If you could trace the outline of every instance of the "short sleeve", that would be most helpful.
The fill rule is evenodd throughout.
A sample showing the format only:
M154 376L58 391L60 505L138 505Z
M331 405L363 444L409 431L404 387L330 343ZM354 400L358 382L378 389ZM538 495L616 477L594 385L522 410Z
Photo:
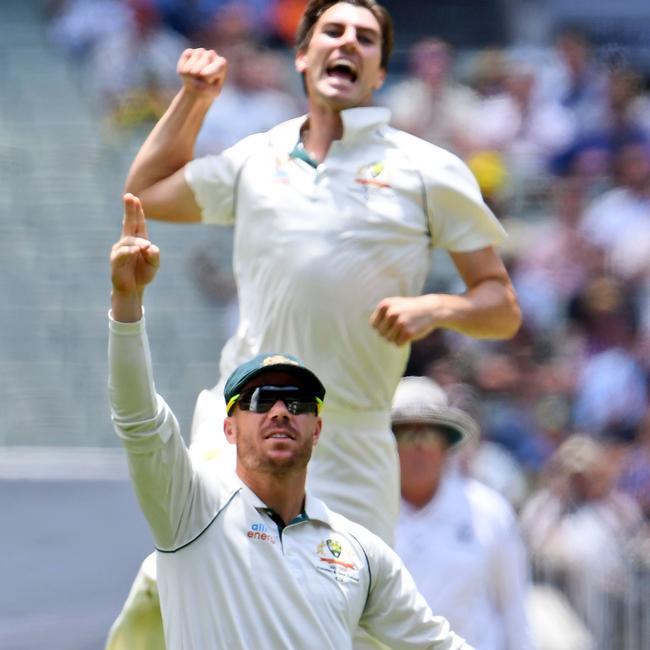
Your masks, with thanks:
M438 149L432 164L423 165L422 170L426 189L428 217L433 246L457 252L466 252L500 244L507 236L505 231L482 197L477 181L465 163L451 153Z
M186 181L194 193L195 198L201 209L203 223L221 225L233 225L235 218L236 194L239 177L246 162L254 152L262 147L268 146L268 134L255 134L242 140L233 146L216 155L210 155L198 158L188 163L184 168Z

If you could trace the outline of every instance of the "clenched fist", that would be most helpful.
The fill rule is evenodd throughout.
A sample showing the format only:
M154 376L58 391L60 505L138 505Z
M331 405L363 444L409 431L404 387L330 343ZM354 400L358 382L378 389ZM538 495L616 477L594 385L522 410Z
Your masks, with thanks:
M177 66L177 71L181 78L186 91L198 94L202 94L216 98L220 93L226 78L227 70L227 62L225 58L220 56L213 50L207 50L202 48L187 49L181 54Z

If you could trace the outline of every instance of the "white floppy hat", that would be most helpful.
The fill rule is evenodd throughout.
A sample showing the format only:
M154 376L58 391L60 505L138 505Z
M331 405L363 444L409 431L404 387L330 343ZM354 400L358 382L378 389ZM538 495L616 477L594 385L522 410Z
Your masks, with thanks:
M426 377L409 376L402 378L396 390L393 400L391 415L392 424L418 423L431 424L443 428L448 434L450 446L456 446L470 437L479 435L479 427L476 421L463 410L449 405L447 394L436 382Z

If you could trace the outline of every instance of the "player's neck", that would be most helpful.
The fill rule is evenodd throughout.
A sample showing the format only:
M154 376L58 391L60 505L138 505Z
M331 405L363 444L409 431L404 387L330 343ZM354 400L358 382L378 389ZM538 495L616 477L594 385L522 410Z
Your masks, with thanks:
M339 110L335 111L328 107L317 105L310 106L309 117L301 133L301 139L306 150L317 162L322 162L325 158L333 141L341 139L343 132L343 125Z
M261 472L248 472L239 466L236 471L242 481L271 509L287 524L294 519L302 512L305 499L305 491L306 471L291 472L282 474Z

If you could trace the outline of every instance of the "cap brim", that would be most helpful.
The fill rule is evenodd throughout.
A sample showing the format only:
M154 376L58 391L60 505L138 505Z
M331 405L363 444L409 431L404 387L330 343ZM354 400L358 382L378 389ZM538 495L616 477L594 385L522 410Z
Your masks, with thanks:
M322 400L326 392L324 386L313 372L303 366L298 366L294 364L285 364L279 363L273 365L254 369L240 380L235 392L239 392L254 379L264 375L279 371L285 372L299 379L300 385L313 390L315 396Z
M450 447L456 447L472 437L478 436L479 431L478 426L472 418L461 411L452 407L446 407L440 410L434 409L417 414L406 412L394 411L391 420L392 425L409 424L415 423L420 424L427 424L432 426L439 427L446 432Z

